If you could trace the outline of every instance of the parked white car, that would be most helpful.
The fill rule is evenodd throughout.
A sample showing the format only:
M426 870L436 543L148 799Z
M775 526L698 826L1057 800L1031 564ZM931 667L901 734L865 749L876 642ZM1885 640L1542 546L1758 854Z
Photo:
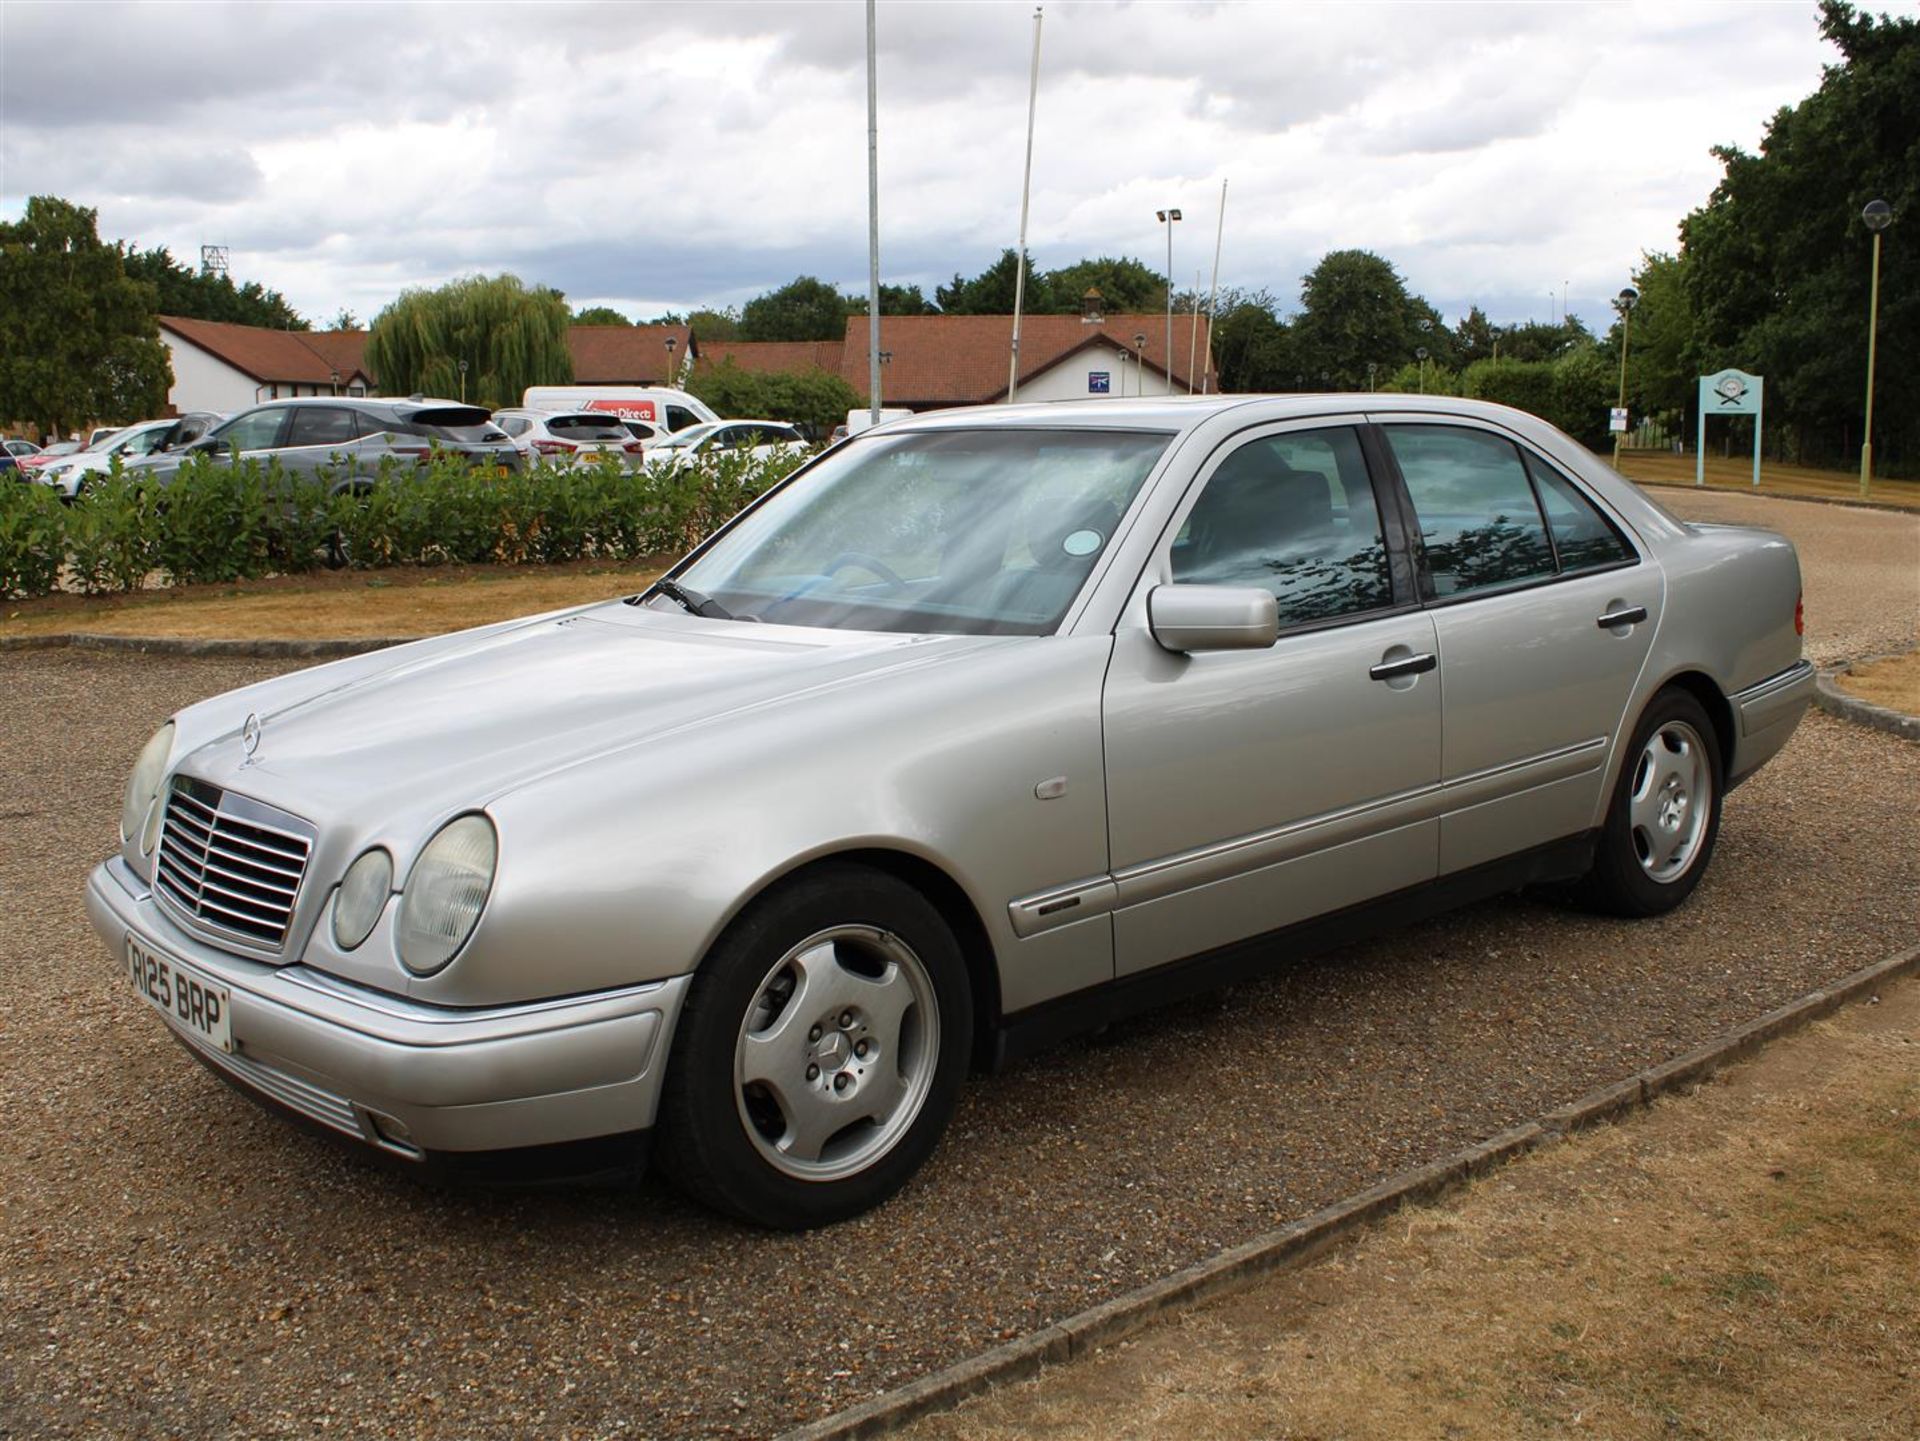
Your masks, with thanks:
M494 412L494 423L508 435L529 465L539 461L594 464L607 454L617 454L625 465L639 463L648 442L627 423L611 415L589 412L549 413L528 409L504 409ZM636 422L651 432L652 427Z
M110 474L116 459L123 465L141 457L178 449L200 438L226 417L217 413L201 411L178 417L142 422L110 432L87 448L38 467L32 478L57 489L64 500L73 501L93 479Z
M762 420L734 420L700 425L678 432L648 449L646 464L674 465L690 461L697 463L723 454L734 455L745 453L757 461L782 454L805 456L811 449L798 429L791 424Z

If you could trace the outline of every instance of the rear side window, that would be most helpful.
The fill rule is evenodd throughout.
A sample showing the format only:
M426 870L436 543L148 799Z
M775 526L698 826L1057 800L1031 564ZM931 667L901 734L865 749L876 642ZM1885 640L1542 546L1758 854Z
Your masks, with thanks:
M685 407L669 403L666 407L666 425L669 430L676 432L693 425L702 423L702 418Z
M276 443L287 416L284 408L275 407L244 413L214 432L223 450L235 447L243 451L255 450L273 447Z
M1451 426L1395 425L1384 428L1413 504L1434 596L1442 598L1512 585L1555 575L1554 553L1519 450L1510 442L1483 431Z
M1526 461L1535 481L1562 572L1599 569L1635 560L1635 552L1602 513L1563 475L1536 456L1529 454Z
M286 443L288 447L344 444L356 438L357 429L354 413L344 408L306 406L295 409Z

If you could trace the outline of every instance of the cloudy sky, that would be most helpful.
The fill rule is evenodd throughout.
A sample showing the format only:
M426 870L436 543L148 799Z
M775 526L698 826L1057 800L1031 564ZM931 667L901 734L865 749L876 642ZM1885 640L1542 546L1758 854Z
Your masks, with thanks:
M635 316L736 303L806 272L863 292L866 274L865 5L856 0L777 4L166 3L0 0L0 214L16 217L29 194L52 193L99 209L101 232L196 259L202 242L227 244L235 277L275 287L319 324L345 306L366 320L402 288L503 269ZM1362 246L1381 253L1451 318L1477 302L1497 320L1548 319L1564 286L1574 312L1596 324L1642 250L1673 249L1678 219L1705 199L1719 173L1711 145L1757 146L1767 116L1811 92L1834 53L1818 39L1814 3L1046 3L1029 247L1043 268L1106 252L1166 262L1157 208L1179 205L1173 272L1183 288L1211 264L1222 179L1229 181L1221 281L1297 299L1299 278L1328 248ZM886 0L878 6L882 276L925 288L983 267L1017 239L1033 4Z

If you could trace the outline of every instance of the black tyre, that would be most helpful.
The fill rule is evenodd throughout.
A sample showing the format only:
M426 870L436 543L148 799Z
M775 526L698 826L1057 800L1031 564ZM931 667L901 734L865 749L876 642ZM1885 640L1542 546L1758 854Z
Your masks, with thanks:
M898 1191L930 1155L950 1119L967 1068L973 1020L970 990L958 946L936 909L914 889L884 873L851 864L831 864L806 873L759 900L731 926L695 974L679 1021L659 1117L662 1167L681 1188L715 1208L771 1229L801 1229L835 1222L868 1210Z
M1592 909L1620 916L1645 917L1671 911L1689 897L1706 871L1717 836L1723 791L1724 762L1713 725L1698 701L1684 690L1668 689L1657 694L1634 729L1603 827L1593 868L1574 888L1574 899Z

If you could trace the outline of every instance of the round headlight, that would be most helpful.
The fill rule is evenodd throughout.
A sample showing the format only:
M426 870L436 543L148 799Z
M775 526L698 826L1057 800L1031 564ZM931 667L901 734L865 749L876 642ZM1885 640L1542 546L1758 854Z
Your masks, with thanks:
M123 799L120 832L123 843L132 840L141 830L149 808L156 798L171 752L175 728L170 720L157 730L144 747L128 780Z
M415 863L404 890L398 914L397 937L400 960L411 973L424 976L440 971L453 959L474 929L489 893L497 859L497 839L491 822L484 815L470 814L450 822L435 835Z
M332 928L334 940L344 950L351 951L364 942L378 920L391 892L393 873L391 858L385 850L376 848L363 853L348 869L339 887L333 908Z

